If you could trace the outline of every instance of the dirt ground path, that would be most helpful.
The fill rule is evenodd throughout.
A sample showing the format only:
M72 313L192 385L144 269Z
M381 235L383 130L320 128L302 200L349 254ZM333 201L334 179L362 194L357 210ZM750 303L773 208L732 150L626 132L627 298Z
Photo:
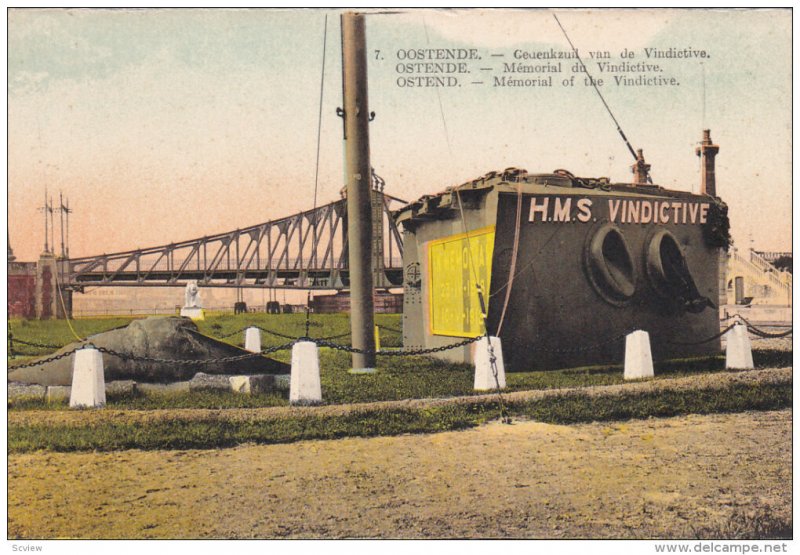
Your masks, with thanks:
M246 421L255 421L307 415L326 416L337 416L373 410L402 409L416 409L457 404L478 404L497 400L496 393L456 397L409 399L405 400L317 406L290 406L244 409L178 409L132 410L107 409L94 411L52 410L18 410L8 411L8 425L26 425L33 424L82 426L116 421L135 422L144 424L160 421L215 418L219 420ZM519 391L503 393L503 398L511 402L522 402L567 395L605 396L635 393L652 393L703 389L707 390L722 389L738 384L753 384L784 383L792 381L793 367L732 371L686 376L677 378L635 381L612 385Z
M426 435L310 441L282 445L248 446L220 450L83 453L68 454L44 452L8 456L8 536L35 538L204 538L361 537L382 538L517 537L521 538L604 537L691 537L694 529L721 527L734 511L766 505L773 514L791 523L791 410L654 419L622 423L563 426L517 421L511 426L494 423L470 430Z

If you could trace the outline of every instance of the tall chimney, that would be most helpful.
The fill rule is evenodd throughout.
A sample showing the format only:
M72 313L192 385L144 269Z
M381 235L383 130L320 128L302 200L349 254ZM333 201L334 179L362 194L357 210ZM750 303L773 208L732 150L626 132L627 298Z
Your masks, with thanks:
M642 149L638 149L637 154L636 163L631 166L631 170L634 175L633 185L645 185L648 181L648 176L651 165L645 163Z
M710 130L707 129L703 131L703 138L701 144L696 149L696 154L701 157L702 164L700 193L716 197L715 168L715 157L719 151L719 146L713 144L710 135Z

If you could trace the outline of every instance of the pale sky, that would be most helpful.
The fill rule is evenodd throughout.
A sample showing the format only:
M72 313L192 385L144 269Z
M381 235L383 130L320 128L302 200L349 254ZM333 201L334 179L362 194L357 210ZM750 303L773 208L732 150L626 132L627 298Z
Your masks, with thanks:
M319 203L336 199L343 184L342 129L334 108L341 105L339 12L315 10L10 10L8 17L8 178L10 239L18 259L35 260L43 246L43 220L38 211L46 185L52 193L64 192L75 211L71 220L71 255L82 256L157 245L252 225L312 207L325 12L328 13ZM589 87L507 88L468 84L473 79L501 76L502 61L513 61L513 52L569 48L549 10L414 10L405 14L371 15L367 18L371 109L378 114L371 126L372 163L393 195L410 200L506 167L522 167L535 173L565 168L580 176L608 176L614 181L629 182L631 158L598 98ZM678 87L601 87L604 95L634 147L643 148L655 183L673 189L698 190L700 168L693 150L706 126L721 149L717 161L717 193L729 204L734 238L738 246L772 250L791 250L791 12L787 10L557 10L559 19L580 51L609 50L617 64L619 51L627 47L637 55L631 62L662 63L665 74L681 82ZM398 88L398 49L477 48L483 58L460 88ZM711 57L704 60L645 60L643 48L707 50ZM596 64L585 56L590 72L600 78ZM479 66L494 69L482 75Z

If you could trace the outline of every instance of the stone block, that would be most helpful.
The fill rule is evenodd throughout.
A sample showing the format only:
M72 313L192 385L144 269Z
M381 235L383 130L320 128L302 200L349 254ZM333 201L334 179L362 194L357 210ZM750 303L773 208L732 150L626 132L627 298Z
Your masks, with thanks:
M271 375L254 375L252 376L229 376L230 387L233 392L247 394L272 393L274 389L275 376Z
M130 380L116 380L118 381L106 382L106 394L123 395L135 395L138 390L137 382Z
M645 331L641 330L637 330L627 335L626 339L624 369L624 380L650 378L654 377L654 372L649 338L649 334Z
M726 369L753 369L754 367L750 340L746 326L738 322L734 327L725 334L726 344Z
M261 332L258 328L252 327L248 327L245 332L245 350L256 353L261 353Z
M64 400L69 401L71 394L71 386L47 386L46 391L46 402L51 403L56 402Z
M86 347L75 351L73 359L72 385L70 399L70 407L76 408L80 407L91 408L96 408L104 406L106 402L105 380L102 353L93 347Z
M308 341L299 341L292 346L290 385L289 399L291 404L316 404L322 401L319 363L318 348L315 343Z
M137 383L137 390L141 392L149 394L152 393L158 394L177 393L181 393L190 391L190 381L180 381L165 384L159 383Z
M31 398L39 400L45 400L47 388L45 386L34 384L29 384L10 382L12 383L8 383L8 391L7 395L9 400L14 399Z
M281 392L288 393L290 390L291 378L291 374L279 374L274 376L275 380L274 385L276 392Z
M208 374L198 371L189 383L189 388L191 391L198 390L231 390L230 375L220 375Z

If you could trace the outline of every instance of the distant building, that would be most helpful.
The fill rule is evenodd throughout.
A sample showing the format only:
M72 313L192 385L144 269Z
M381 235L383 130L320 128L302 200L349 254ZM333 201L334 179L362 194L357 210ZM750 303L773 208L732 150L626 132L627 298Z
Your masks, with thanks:
M7 299L7 312L9 318L33 318L35 314L35 296L37 263L33 262L17 262L9 246L8 266Z
M350 297L349 292L337 292L339 293L328 295L315 295L311 302L311 308L314 313L341 313L350 311ZM373 296L375 313L402 313L403 309L403 293L392 293L385 291L376 291Z
M769 305L792 306L792 273L778 270L772 263L783 256L791 256L791 253L749 250L741 252L733 247L728 254L726 273L726 283L727 303L741 305Z
M770 251L754 251L756 254L765 260L770 263L774 263L781 258L792 258L792 252Z

